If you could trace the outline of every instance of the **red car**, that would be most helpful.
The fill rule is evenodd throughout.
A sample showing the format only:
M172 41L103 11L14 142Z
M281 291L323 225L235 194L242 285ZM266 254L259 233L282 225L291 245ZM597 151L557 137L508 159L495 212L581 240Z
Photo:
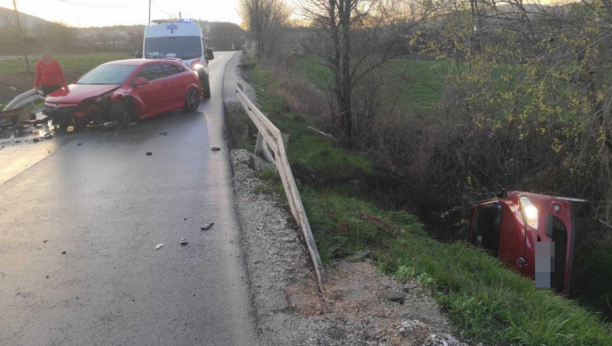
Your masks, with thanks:
M84 75L74 84L70 84L67 90L60 89L47 96L43 113L51 118L60 129L65 129L69 126L84 127L90 125L96 125L112 122L123 124L152 117L171 110L183 108L188 111L194 111L198 109L203 92L197 73L187 68L177 59L135 59L110 62L100 65Z
M477 203L473 206L470 227L470 242L487 250L493 255L498 257L511 268L525 276L536 279L536 287L553 289L558 292L565 294L569 293L576 234L575 229L572 202L585 202L582 200L542 195L524 192L503 190L496 198Z

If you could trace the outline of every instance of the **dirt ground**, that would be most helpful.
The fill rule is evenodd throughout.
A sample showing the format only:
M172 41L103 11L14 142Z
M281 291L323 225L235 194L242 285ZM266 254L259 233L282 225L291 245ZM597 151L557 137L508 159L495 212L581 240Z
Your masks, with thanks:
M389 345L422 345L431 334L446 334L450 332L448 321L429 294L416 281L402 285L386 276L379 274L373 264L365 262L352 263L344 260L334 263L328 273L325 285L325 297L319 293L316 284L312 279L287 287L286 293L292 307L298 314L308 317L330 315L358 326L357 330L364 339L374 339ZM337 338L345 338L347 331L337 329Z
M0 104L5 105L18 95L32 88L34 83L34 76L29 74L26 72L20 72L18 73L6 74L0 75Z

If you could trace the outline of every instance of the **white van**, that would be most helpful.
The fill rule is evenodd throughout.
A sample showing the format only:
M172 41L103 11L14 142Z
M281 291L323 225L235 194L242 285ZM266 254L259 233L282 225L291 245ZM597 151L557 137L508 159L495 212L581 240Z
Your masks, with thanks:
M143 57L147 59L151 59L169 57L181 59L186 66L198 73L204 93L204 98L210 98L210 94L209 73L208 64L214 57L212 50L206 48L200 25L193 20L178 19L176 20L156 20L152 21L153 25L149 25L145 27L143 49L141 53L137 53L137 57Z

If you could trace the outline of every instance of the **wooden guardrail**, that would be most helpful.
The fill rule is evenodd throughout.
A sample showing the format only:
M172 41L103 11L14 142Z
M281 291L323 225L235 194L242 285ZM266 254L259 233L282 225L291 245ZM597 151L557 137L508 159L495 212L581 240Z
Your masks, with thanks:
M283 136L279 129L260 111L254 105L247 97L242 90L242 86L238 83L236 86L236 92L239 100L244 110L255 125L259 131L258 140L258 147L268 145L274 154L275 163L283 184L293 217L301 229L303 233L314 267L318 282L319 288L323 293L323 278L324 272L319 254L295 181L287 158Z

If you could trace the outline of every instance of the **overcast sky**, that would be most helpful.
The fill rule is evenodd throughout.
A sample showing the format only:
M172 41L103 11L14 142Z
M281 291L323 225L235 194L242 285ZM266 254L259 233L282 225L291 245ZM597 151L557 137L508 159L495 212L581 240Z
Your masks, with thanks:
M59 21L75 27L146 24L148 20L149 0L17 0L17 6L19 11L51 21ZM178 17L180 11L184 18L192 18L213 21L225 21L240 24L241 22L236 10L238 0L152 0L151 13L151 19L163 19L172 16ZM13 0L0 0L0 7L13 8Z
M147 24L149 7L149 0L17 0L18 10L22 12L42 18L49 21L58 21L76 27ZM183 18L191 18L212 21L221 21L242 24L236 9L239 0L152 0L151 11L151 19L163 19L171 17L177 17L180 11ZM540 2L545 3L570 2L579 0L525 0L526 3ZM0 7L13 8L13 0L0 0ZM299 0L287 0L295 8Z

